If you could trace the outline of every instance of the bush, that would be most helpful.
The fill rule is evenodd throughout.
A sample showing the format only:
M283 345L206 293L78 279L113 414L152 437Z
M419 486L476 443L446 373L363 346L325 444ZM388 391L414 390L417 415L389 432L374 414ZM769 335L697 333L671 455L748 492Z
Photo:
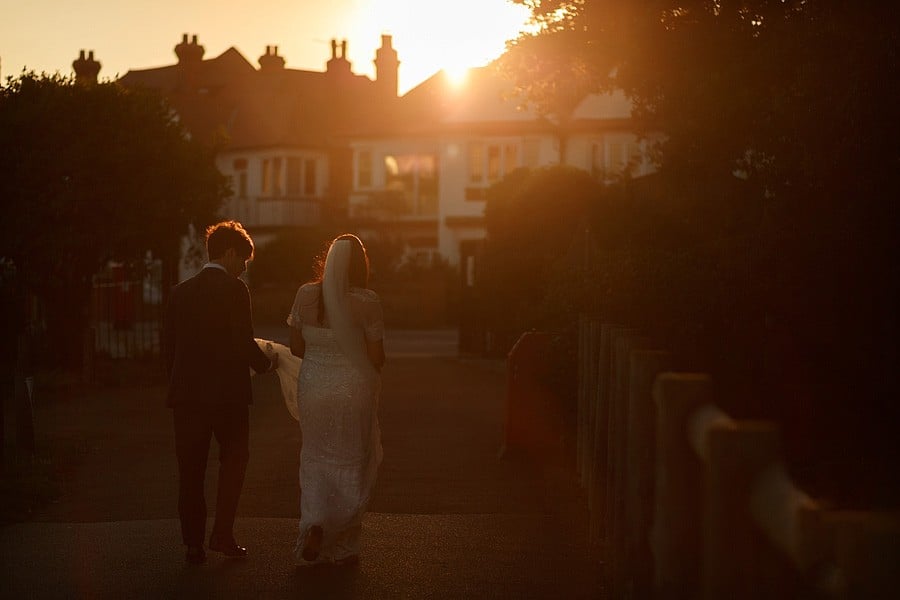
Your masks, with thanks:
M486 327L510 339L529 329L559 331L574 328L579 313L598 314L603 320L636 327L672 353L678 369L710 371L718 390L717 403L735 417L775 419L783 425L795 473L828 472L809 486L829 488L831 496L850 493L869 502L897 502L897 485L871 473L887 473L884 460L896 454L897 405L885 399L894 396L896 376L896 280L889 277L896 251L884 224L872 228L878 201L849 205L805 203L802 197L774 199L748 182L732 177L716 180L702 174L656 175L604 188L585 185L583 176L558 170L518 174L493 189L489 201L489 238L485 248L489 276L482 279ZM862 206L876 206L868 216Z

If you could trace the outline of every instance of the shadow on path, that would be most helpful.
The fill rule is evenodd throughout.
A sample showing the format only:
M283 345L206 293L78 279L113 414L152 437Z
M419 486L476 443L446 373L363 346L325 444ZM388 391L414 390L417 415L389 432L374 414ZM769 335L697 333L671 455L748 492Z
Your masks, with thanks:
M226 561L214 555L203 568L185 568L178 534L174 448L169 411L163 407L164 388L109 388L78 398L57 398L36 408L36 421L43 443L64 458L63 497L36 513L32 521L0 528L0 562L6 595L89 597L185 597L208 596L248 597L421 598L602 598L598 560L587 553L584 504L573 481L559 465L537 466L497 458L502 437L505 378L502 372L444 357L392 359L385 368L381 413L385 458L364 528L362 564L357 567L295 570L291 557L298 505L299 429L283 405L274 376L254 377L255 403L251 411L251 454L235 535L252 550L247 561ZM207 498L215 500L215 450L211 451Z

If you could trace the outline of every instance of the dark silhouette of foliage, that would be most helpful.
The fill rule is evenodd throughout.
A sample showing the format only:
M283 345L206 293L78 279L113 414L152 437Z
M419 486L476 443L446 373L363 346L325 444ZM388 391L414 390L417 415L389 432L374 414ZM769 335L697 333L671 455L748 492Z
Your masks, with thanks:
M330 243L339 232L330 229L314 227L299 227L280 231L274 238L259 246L256 250L255 257L249 268L250 285L256 288L272 285L282 285L287 284L295 288L304 282L312 280L316 277L315 266L317 260L324 257Z
M626 321L666 340L689 365L711 370L721 389L720 400L735 415L777 418L783 425L795 475L847 504L897 503L900 493L888 465L899 450L897 438L898 333L897 165L900 160L900 123L896 116L900 62L897 57L899 21L893 3L837 0L771 2L767 0L651 2L620 0L524 0L546 29L516 41L504 62L523 90L548 114L565 107L569 89L623 89L635 102L635 124L642 132L664 134L655 150L659 175L605 191L609 199L592 205L606 211L591 216L592 260L577 290L550 283L556 305L598 310L605 318ZM560 281L579 280L557 267ZM547 78L546 74L566 71L566 79Z
M582 226L589 206L596 198L598 185L583 171L569 167L556 166L536 170L522 169L516 170L488 190L485 216L488 233L484 255L483 271L478 281L486 319L494 333L505 337L507 347L522 331L533 328L558 329L571 327L567 312L548 310L543 301L547 285L558 262L566 256L572 241Z
M111 259L140 266L148 250L175 263L180 239L190 222L201 229L213 220L227 188L214 163L214 149L192 142L161 97L149 91L125 88L112 81L83 86L58 75L24 73L0 89L0 195L3 199L4 218L0 222L0 256L13 259L24 287L44 305L48 341L41 357L51 362L78 362L92 276Z

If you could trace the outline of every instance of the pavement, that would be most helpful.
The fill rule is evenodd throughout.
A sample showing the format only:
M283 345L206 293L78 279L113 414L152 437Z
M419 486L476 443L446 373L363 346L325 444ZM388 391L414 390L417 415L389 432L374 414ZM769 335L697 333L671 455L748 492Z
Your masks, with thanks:
M583 496L566 464L500 457L505 406L505 376L502 363L457 358L453 332L388 332L381 413L385 458L363 528L361 563L354 567L295 568L291 552L296 534L298 506L299 428L284 406L273 375L254 377L255 402L251 410L251 455L235 528L236 539L251 550L248 559L226 559L213 553L205 566L185 565L177 521L175 464L170 412L163 407L164 387L156 385L99 388L42 402L36 393L35 420L40 444L53 456L62 476L61 497L36 511L28 521L0 527L0 597L5 598L489 598L605 598L601 560L587 547L587 514ZM216 473L214 448L206 477L212 515ZM278 341L279 331L260 331L256 335Z

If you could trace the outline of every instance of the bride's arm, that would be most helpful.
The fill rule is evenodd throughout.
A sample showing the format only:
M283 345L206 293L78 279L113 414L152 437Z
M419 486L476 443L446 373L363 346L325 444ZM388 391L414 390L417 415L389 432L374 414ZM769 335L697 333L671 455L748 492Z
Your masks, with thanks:
M305 341L300 330L294 327L290 327L290 349L292 354L302 359L305 353Z

